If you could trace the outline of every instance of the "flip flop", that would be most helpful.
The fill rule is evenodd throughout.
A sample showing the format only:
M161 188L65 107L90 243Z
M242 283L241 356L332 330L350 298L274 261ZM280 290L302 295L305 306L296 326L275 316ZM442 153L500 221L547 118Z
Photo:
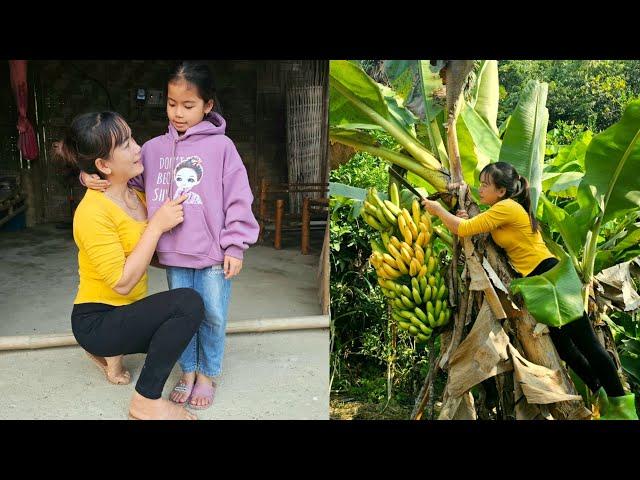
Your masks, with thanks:
M175 401L169 397L169 400L179 405L183 405L190 401L194 383L190 387L180 379L179 382L174 386L173 390L179 393L188 395L184 402L179 402Z
M185 404L188 408L196 410L204 410L208 408L213 404L213 400L217 386L214 381L211 385L201 384L196 382L191 392L191 396L189 400L191 400L195 397L203 397L209 399L209 404L201 406L194 405L189 401Z
M118 380L114 379L110 376L108 372L106 360L104 358L98 357L92 354L87 351L84 351L87 355L103 372L110 383L118 385L128 385L131 381L131 377L129 372L125 370L124 375L128 377L128 380L124 381L125 380Z

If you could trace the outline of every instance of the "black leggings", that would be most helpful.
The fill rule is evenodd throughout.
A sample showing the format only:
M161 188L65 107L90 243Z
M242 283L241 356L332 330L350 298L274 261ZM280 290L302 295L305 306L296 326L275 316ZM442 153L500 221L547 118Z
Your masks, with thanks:
M625 394L613 360L597 338L591 322L586 313L581 318L559 328L549 326L550 335L560 357L585 383L594 392L603 386L608 396L621 396ZM527 277L539 275L549 270L559 262L556 258L549 258L542 261Z
M86 350L94 355L110 357L124 354L147 353L146 359L135 388L140 395L150 399L159 399L165 383L175 363L197 330L205 316L203 302L200 295L194 290L189 288L178 288L152 295L131 304L117 307L100 303L75 304L72 313L72 330L77 341Z

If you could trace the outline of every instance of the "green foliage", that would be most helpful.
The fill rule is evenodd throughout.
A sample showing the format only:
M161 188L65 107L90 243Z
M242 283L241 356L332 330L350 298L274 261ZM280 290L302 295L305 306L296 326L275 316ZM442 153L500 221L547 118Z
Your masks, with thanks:
M538 296L553 307L554 324L564 324L581 311L579 273L583 281L600 270L640 254L640 195L636 184L637 142L636 117L640 118L640 102L629 110L627 119L617 124L631 99L640 95L640 61L501 61L499 72L501 85L487 92L486 97L501 98L498 113L499 137L468 102L458 121L458 133L465 179L487 161L511 158L520 159L520 174L535 178L535 185L543 194L538 211L547 241L556 244L556 254L564 248L572 257L548 275L538 279L539 285L520 285L524 296ZM387 396L387 366L392 350L386 307L368 260L371 251L369 241L374 231L353 213L356 202L342 197L332 199L331 252L333 344L332 353L333 389L376 403ZM359 61L377 84L368 83L356 70L340 78L355 82L363 94L371 93L366 103L395 125L410 126L412 119L403 111L403 104L412 112L418 123L405 130L412 138L408 139L392 128L393 138L381 130L353 124L355 120L372 122L344 102L331 112L343 119L341 126L344 136L357 129L372 138L371 144L403 156L410 155L405 148L417 140L435 154L436 136L444 118L430 122L413 107L418 96L408 80L420 78L418 69L410 76L402 72L402 62ZM414 399L427 368L425 351L413 349L410 339L400 331L395 360L394 394L406 395L407 401ZM367 153L360 153L331 174L331 181L363 188L374 187L385 193L388 183L387 162ZM623 365L629 375L640 375L640 340L635 329L634 338L619 335L617 339ZM544 91L534 94L525 114L516 112L516 103L528 95L525 86L531 79L549 83L547 100L549 131L544 127ZM596 246L595 270L584 260L586 252L593 252ZM415 181L421 174L410 175L411 182L432 190L428 184ZM600 209L605 210L605 222L595 222ZM389 80L397 94L380 84ZM524 142L516 137L530 138L526 149L521 148ZM624 321L613 314L614 322ZM445 157L436 155L446 166ZM415 158L421 151L409 153ZM340 94L346 98L344 87Z
M640 309L633 312L625 312L615 311L610 314L610 318L605 316L605 320L611 328L619 355L620 361L630 383L632 391L634 391L636 395L640 394Z
M555 121L555 126L547 132L547 155L554 155L556 152L553 147L557 148L562 145L568 145L572 143L582 134L588 130L587 125L574 123L574 121L566 122L562 120ZM553 150L549 150L550 147Z
M522 293L527 309L537 321L553 327L560 327L581 317L583 313L581 282L569 257L563 257L555 267L540 275L512 280L511 287L512 293Z
M350 161L330 172L330 181L363 188L375 187L379 190L386 190L388 183L388 164L379 158L364 152L359 152L354 155Z
M550 128L557 128L560 121L570 124L583 125L597 133L620 119L625 106L630 99L640 95L640 61L634 60L617 61L611 60L505 60L499 62L499 74L501 86L504 90L498 115L498 123L504 120L513 109L518 100L520 91L529 79L537 79L549 83L548 107L550 116Z
M365 189L372 187L376 188L380 191L386 191L389 180L388 170L389 164L380 158L365 152L357 152L347 163L340 165L337 169L330 171L330 182L334 182ZM371 136L383 147L393 150L399 150L398 145L391 136L382 131L372 131Z

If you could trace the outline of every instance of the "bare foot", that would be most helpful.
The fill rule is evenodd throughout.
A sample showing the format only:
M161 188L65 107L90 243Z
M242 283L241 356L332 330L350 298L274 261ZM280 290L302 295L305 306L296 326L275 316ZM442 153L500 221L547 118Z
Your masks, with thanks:
M197 394L192 395L190 402L189 402L191 406L196 407L203 409L208 407L212 403L215 392L215 388L216 386L212 378L205 375L201 373L197 373L195 382L194 391L195 392L195 387L200 386L206 386L207 388L203 389L201 394L195 395ZM213 387L213 391L212 391L211 387Z
M187 373L183 373L182 377L176 386L175 386L170 395L170 399L174 402L180 404L184 404L189 398L191 394L191 390L193 386L196 376L195 372L191 372ZM177 387L180 390L176 390Z
M197 420L196 416L189 412L181 406L161 398L153 400L144 397L135 391L129 409L129 416L141 420Z
M130 372L125 369L123 363L123 355L112 357L104 357L107 364L107 369L106 373L108 378L112 383L121 384L129 384L131 380Z
M113 357L103 357L94 355L87 351L85 351L88 357L103 371L106 376L108 381L115 384L121 384L125 385L131 382L131 378L130 373L124 369L122 361L123 356L121 355Z

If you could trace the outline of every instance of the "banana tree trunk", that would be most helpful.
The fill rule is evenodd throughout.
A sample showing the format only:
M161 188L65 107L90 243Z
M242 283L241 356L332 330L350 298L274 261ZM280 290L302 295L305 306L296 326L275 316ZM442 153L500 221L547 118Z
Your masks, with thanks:
M449 159L452 181L457 184L463 180L460 155L457 138L456 123L461 106L464 101L464 89L469 75L473 68L474 61L470 60L450 60L446 66L445 77L447 108L447 120L446 124Z
M509 326L515 335L519 352L530 361L536 364L559 372L563 388L569 395L579 395L568 373L564 367L549 335L533 333L538 323L527 311L522 302L517 302L518 310L513 309L511 301L503 292L498 291L499 298L508 317ZM590 417L590 411L586 409L583 402L579 400L574 400L549 404L548 409L555 419L584 419ZM498 251L497 247L487 237L485 255L489 263L505 285L509 285L513 278L513 271L508 265L505 255Z

